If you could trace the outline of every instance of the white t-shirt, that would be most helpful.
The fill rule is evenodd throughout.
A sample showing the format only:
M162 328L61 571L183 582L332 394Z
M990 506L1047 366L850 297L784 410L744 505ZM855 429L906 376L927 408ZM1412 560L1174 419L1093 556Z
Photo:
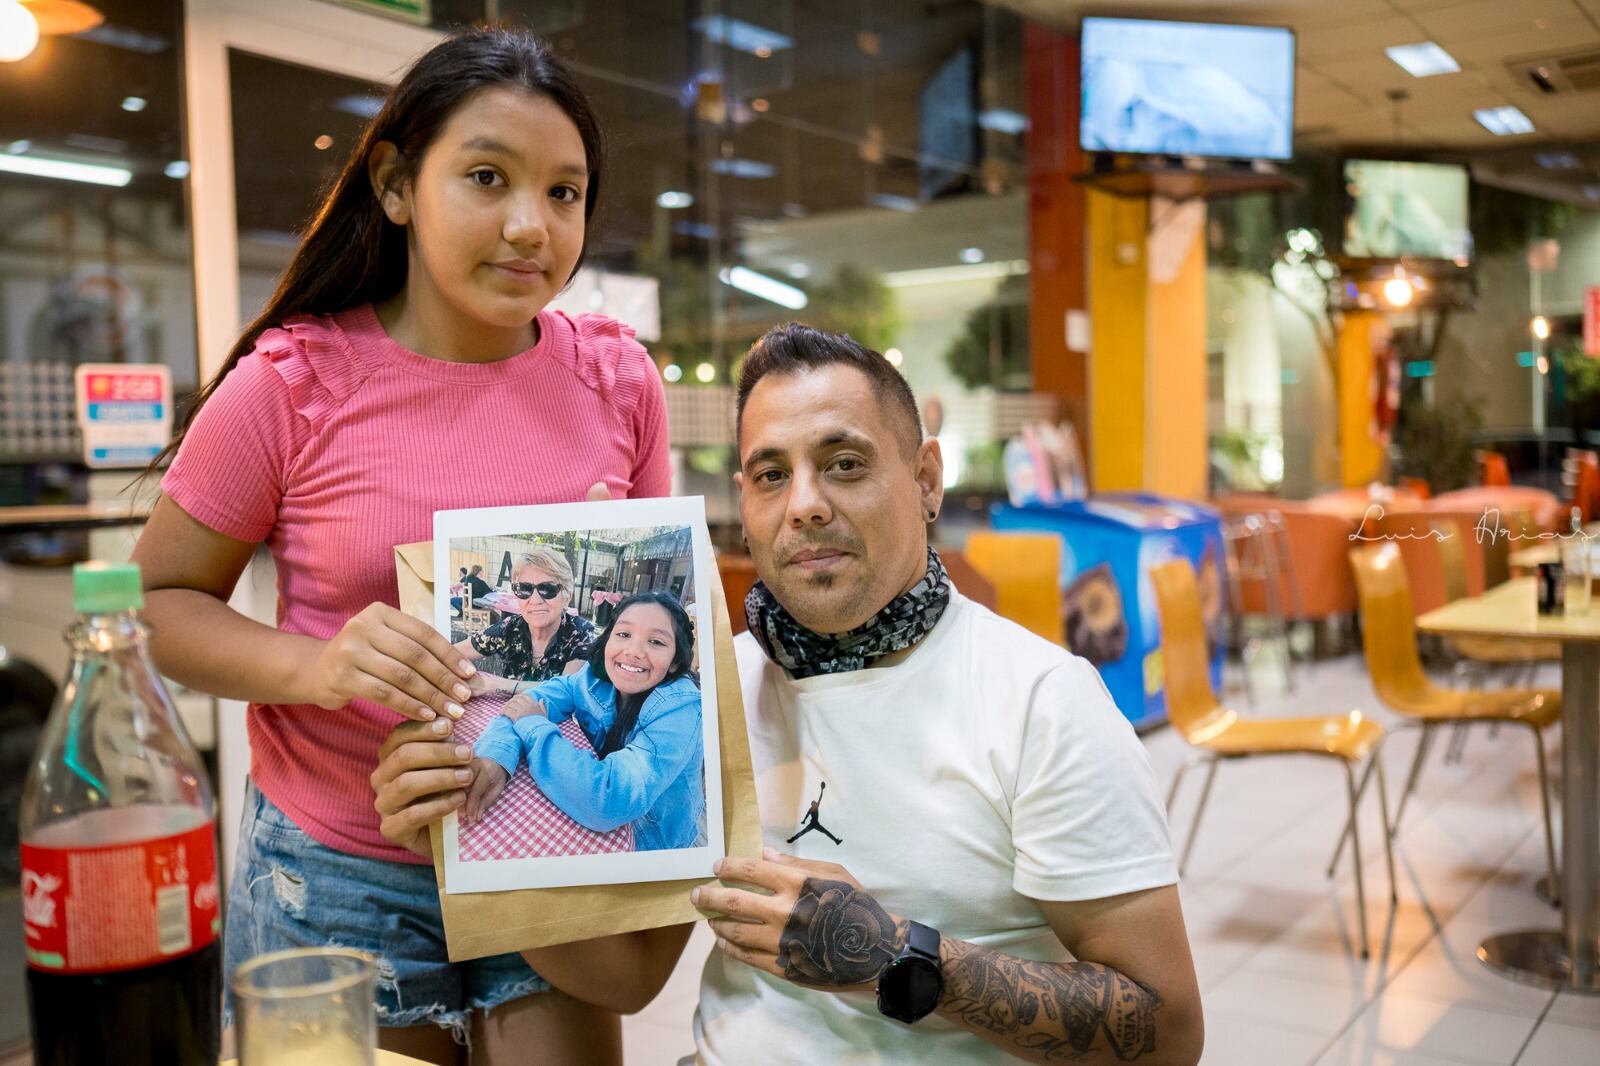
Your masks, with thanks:
M936 627L906 658L891 666L792 680L746 632L735 639L765 843L783 853L842 864L892 913L930 925L942 933L1022 958L1063 962L1069 958L1033 900L1087 901L1178 882L1162 804L1145 750L1089 663L955 593ZM698 1061L709 1066L1014 1062L1008 1055L934 1015L909 1027L881 1016L871 992L838 994L807 989L738 963L713 950L705 968L695 1026ZM789 845L825 781L817 821L842 844L813 829Z

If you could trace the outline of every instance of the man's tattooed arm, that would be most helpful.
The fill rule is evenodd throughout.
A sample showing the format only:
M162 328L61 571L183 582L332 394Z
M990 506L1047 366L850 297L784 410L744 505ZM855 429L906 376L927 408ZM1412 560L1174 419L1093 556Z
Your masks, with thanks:
M1023 960L948 937L941 943L941 966L946 988L937 1012L1023 1061L1107 1063L1158 1059L1157 1013L1164 1003L1157 991L1105 965L1089 962L1054 963ZM807 877L780 936L776 959L785 977L802 985L835 989L870 985L903 947L908 923L889 914L870 894L845 881Z
M1157 1012L1164 1004L1158 992L1104 965L1088 962L1052 963L1020 959L951 938L944 938L940 951L946 991L936 1013L963 1026L1022 1060L1041 1063L1135 1061L1158 1052Z
M797 983L821 987L851 987L874 981L902 948L908 933L908 922L894 920L871 895L844 881L807 877L780 936L777 957L786 978Z

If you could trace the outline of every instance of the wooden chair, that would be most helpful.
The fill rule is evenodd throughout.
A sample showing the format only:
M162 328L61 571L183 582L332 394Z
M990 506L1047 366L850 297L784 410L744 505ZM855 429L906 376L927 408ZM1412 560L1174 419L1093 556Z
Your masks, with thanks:
M1415 790L1433 734L1441 725L1511 723L1529 728L1534 737L1552 894L1558 890L1557 861L1555 852L1550 793L1543 733L1561 717L1562 697L1558 690L1530 689L1444 689L1424 674L1417 648L1416 631L1405 567L1394 543L1354 548L1350 553L1360 600L1363 646L1368 669L1380 700L1391 710L1414 721L1422 730L1415 756L1389 831L1397 833L1409 795Z
M1166 801L1169 813L1186 771L1197 761L1209 764L1198 807L1179 861L1180 872L1186 867L1217 769L1222 760L1273 755L1309 755L1335 758L1344 766L1349 813L1345 833L1358 838L1353 854L1362 957L1369 955L1364 889L1356 814L1369 777L1376 775L1383 824L1391 903L1397 899L1392 851L1389 844L1386 787L1379 755L1384 733L1382 726L1359 712L1275 719L1245 718L1222 706L1211 686L1205 627L1194 571L1188 561L1180 559L1155 566L1150 573L1160 615L1162 656L1169 721L1188 744L1198 749L1198 759L1182 766L1174 778ZM1363 762L1367 764L1358 783L1355 769Z

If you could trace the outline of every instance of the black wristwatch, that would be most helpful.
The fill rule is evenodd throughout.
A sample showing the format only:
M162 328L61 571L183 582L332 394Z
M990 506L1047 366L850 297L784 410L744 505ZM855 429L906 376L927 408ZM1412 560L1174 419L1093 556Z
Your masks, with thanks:
M906 945L880 974L877 986L877 1003L879 1011L888 1017L907 1024L912 1024L934 1011L942 998L943 982L939 961L941 937L938 931L914 921L910 921Z

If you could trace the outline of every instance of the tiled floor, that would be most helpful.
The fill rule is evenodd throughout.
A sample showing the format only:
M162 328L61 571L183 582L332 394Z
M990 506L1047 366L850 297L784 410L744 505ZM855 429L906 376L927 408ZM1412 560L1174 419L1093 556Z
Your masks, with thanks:
M1546 870L1533 753L1527 731L1506 729L1492 738L1481 728L1470 734L1460 764L1444 765L1437 743L1395 846L1400 902L1391 913L1375 806L1370 798L1361 831L1372 953L1366 961L1357 954L1355 898L1348 858L1331 881L1322 876L1345 814L1345 785L1339 765L1304 757L1251 761L1221 766L1181 892L1204 999L1207 1024L1205 1066L1564 1066L1600 1062L1600 998L1577 997L1514 983L1483 970L1473 954L1480 939L1492 933L1558 925L1558 914L1534 895L1534 882ZM702 924L665 991L643 1013L624 1022L629 1066L672 1066L693 1047L690 1028L699 970L711 943ZM1260 715L1363 709L1389 725L1394 720L1380 708L1359 658L1350 656L1301 669L1296 692L1261 692ZM1416 744L1416 731L1402 729L1388 744L1384 758L1392 803L1397 799ZM1164 784L1190 753L1171 732L1163 729L1144 738ZM1192 773L1173 812L1173 834L1180 845L1190 825L1204 775ZM1553 667L1539 683L1560 684ZM1549 741L1556 766L1559 730Z

